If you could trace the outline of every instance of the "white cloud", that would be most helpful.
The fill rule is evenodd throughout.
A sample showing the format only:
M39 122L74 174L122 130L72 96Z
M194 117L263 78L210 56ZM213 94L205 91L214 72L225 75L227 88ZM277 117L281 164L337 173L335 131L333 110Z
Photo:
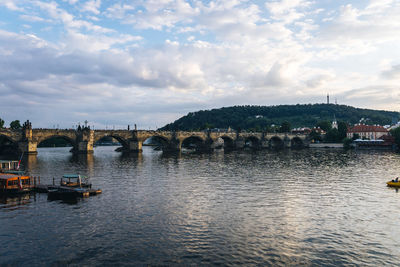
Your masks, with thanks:
M30 15L20 15L19 17L24 20L32 22L43 22L46 20L38 16Z
M400 6L396 1L371 1L367 3L339 6L333 9L314 1L298 0L268 1L265 5L254 1L189 1L179 0L110 2L65 0L61 2L33 0L12 1L16 7L24 6L23 12L1 2L8 10L15 9L19 29L13 32L0 29L0 90L4 99L23 102L31 114L47 112L48 120L53 119L50 110L57 106L59 112L53 116L76 122L84 113L92 121L111 120L125 124L126 116L138 118L138 124L146 127L146 118L152 117L161 126L187 112L205 108L242 104L308 103L313 99L324 98L327 91L341 103L370 107L382 107L386 100L387 108L394 108L400 76L400 52L397 48L400 36L400 26L397 22ZM26 21L35 22L24 28ZM71 108L77 113L71 114ZM156 119L150 114L157 114Z
M306 15L300 11L299 13L299 9L303 9L311 5L311 1L299 0L279 0L281 1L267 2L265 4L266 7L272 15L272 18L277 20L281 20L288 24L300 19Z
M18 11L23 12L24 10L25 9L20 6L18 6L16 2L18 2L19 1L9 0L4 0L0 1L0 6L2 5L9 9L10 10L14 11Z
M85 2L82 7L82 11L86 12L90 12L96 14L96 15L100 14L100 9L99 11L101 4L101 0L90 0L86 2Z
M387 70L382 73L383 77L388 79L395 80L399 81L400 79L400 63L399 65L395 65L390 68L392 69Z

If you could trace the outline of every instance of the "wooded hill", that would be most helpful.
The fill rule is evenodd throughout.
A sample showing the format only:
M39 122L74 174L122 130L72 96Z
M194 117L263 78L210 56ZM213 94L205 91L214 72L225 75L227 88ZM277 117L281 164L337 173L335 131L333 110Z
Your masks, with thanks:
M296 105L258 106L237 106L208 110L203 110L195 112L191 112L172 123L166 125L159 130L177 130L192 131L216 128L225 129L229 127L238 130L253 130L257 131L270 129L272 124L278 126L284 122L288 122L292 128L301 127L313 127L322 121L331 121L336 117L337 121L342 121L351 124L359 123L362 118L365 124L372 124L387 125L397 121L400 117L400 113L398 112L367 109L362 109L344 105L328 104L298 104Z

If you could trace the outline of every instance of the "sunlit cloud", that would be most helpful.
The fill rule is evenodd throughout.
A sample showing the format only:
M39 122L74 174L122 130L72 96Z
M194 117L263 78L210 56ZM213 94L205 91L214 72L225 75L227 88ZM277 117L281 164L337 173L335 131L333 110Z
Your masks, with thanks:
M388 0L353 1L349 4L332 3L326 4L316 1L299 0L249 1L186 1L182 0L142 1L60 0L59 1L27 0L5 1L0 1L0 11L5 15L0 21L0 91L5 102L22 104L26 109L13 108L9 103L0 116L6 120L29 118L38 128L65 122L67 128L74 123L88 119L98 125L131 124L133 120L144 128L164 125L191 111L224 106L246 104L269 105L323 102L327 93L338 99L339 103L371 108L400 109L397 102L400 76L399 26L400 2Z

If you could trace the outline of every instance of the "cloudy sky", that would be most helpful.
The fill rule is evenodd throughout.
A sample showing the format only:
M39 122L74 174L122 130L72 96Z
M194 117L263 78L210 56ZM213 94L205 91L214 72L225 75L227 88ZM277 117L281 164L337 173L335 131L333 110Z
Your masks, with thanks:
M31 119L34 127L54 127L69 128L86 120L96 128L111 127L119 128L136 123L140 129L160 127L192 111L235 105L269 105L325 102L327 93L341 105L400 111L400 0L359 0L355 1L333 0L219 0L113 0L0 0L0 90L1 100L0 117L6 121Z

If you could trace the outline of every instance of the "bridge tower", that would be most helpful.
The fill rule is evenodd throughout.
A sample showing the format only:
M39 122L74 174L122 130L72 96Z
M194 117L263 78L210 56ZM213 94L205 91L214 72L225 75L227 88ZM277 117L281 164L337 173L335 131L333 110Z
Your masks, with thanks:
M32 125L30 121L28 120L23 124L22 133L22 140L18 142L18 146L19 150L25 154L37 154L37 143L33 139L32 129Z
M77 145L76 150L78 151L73 151L80 154L90 154L94 152L93 145L94 147L94 130L91 130L89 126L86 126L82 128L78 127L77 134L76 132L77 138Z

